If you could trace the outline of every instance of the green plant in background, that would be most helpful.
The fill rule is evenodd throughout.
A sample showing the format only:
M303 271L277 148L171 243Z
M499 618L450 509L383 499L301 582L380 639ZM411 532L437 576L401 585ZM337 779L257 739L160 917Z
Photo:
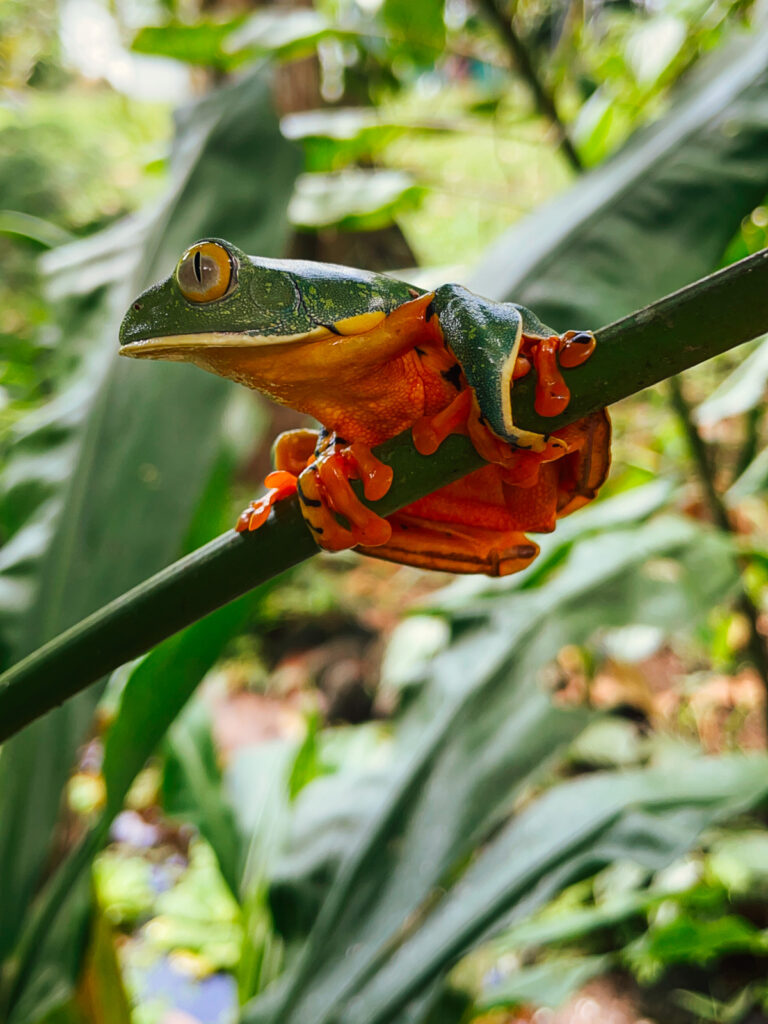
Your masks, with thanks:
M165 810L193 824L210 845L233 904L223 916L246 1020L458 1021L468 1005L449 969L491 933L513 924L505 949L544 949L558 934L514 937L532 913L576 880L624 858L640 866L625 887L627 911L607 907L608 928L624 913L636 922L657 907L657 874L715 826L765 800L765 761L648 747L630 726L618 743L636 750L635 767L570 781L561 755L594 715L555 709L540 685L541 671L564 644L594 644L595 631L634 626L661 638L690 633L739 586L732 538L672 513L678 485L632 486L650 475L621 455L613 496L560 526L529 571L504 581L462 580L431 599L430 614L444 623L436 659L432 627L393 636L389 664L404 663L403 706L388 730L309 731L306 743L242 750L221 774L202 706L176 717L195 686L236 636L262 615L267 597L257 592L171 639L122 674L103 753L106 802L67 855L48 856L61 795L98 696L85 694L6 744L0 757L0 933L4 1010L9 1020L100 1019L75 982L85 974L109 991L109 929L94 923L88 884L92 862L137 775L172 723L161 761ZM3 476L2 627L9 663L229 523L228 491L238 459L220 426L229 396L219 382L173 367L112 367L117 318L141 284L166 271L186 242L208 233L229 236L248 251L282 252L297 151L278 135L255 58L285 65L317 52L322 94L358 108L293 114L285 130L305 150L306 174L293 196L289 214L319 255L334 254L335 228L373 229L370 262L403 248L380 235L398 217L415 252L449 254L453 238L474 255L496 233L499 217L430 230L450 194L434 176L466 147L450 119L494 145L515 131L551 193L570 173L545 140L546 122L527 114L532 81L508 77L508 44L484 13L385 2L375 15L354 5L199 20L169 8L170 24L139 29L133 47L246 77L205 98L179 119L170 191L155 211L50 253L44 267L58 296L60 335L49 374L56 401L19 425ZM604 323L760 245L760 215L732 242L739 224L768 194L765 30L758 25L702 62L664 118L502 240L472 278L477 291L530 304L555 324ZM642 16L609 10L588 21L531 4L517 9L513 26L584 163L595 163L640 122L659 112L675 79L732 29L742 6L688 7ZM654 918L630 939L568 949L574 970L557 974L573 984L622 961L647 980L669 962L688 915L689 958L707 963L735 948L759 954L761 937L739 923L716 933L679 898L678 924ZM760 407L762 360L757 348L749 366L699 409L701 424ZM448 60L465 62L471 73L437 111L416 85ZM483 992L477 1007L554 999L551 980L506 979L507 992ZM755 456L726 496L733 503L764 490L759 416L754 415L751 441ZM199 950L199 935L180 938L178 899L152 912L138 886L135 907L172 921L180 945ZM760 608L765 556L751 535L747 585ZM106 913L113 906L104 859L95 873ZM512 221L521 205L501 175L505 217ZM10 421L41 394L25 384ZM600 875L578 899L599 904ZM522 176L527 165L518 150L507 171ZM663 36L667 60L647 67ZM681 1001L700 1014L693 983ZM422 669L412 646L426 635ZM540 198L532 184L522 205Z

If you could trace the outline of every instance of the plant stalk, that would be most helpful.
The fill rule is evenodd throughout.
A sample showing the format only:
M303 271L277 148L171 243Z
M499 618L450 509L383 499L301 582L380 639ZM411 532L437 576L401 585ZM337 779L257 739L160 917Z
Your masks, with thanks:
M584 172L584 166L577 152L566 127L559 115L553 98L542 81L526 47L515 28L511 12L505 10L500 0L481 0L481 6L485 11L489 19L495 26L511 55L515 67L532 92L536 106L540 113L550 121L557 131L559 146L572 168L578 173Z
M172 634L317 552L294 497L280 503L263 527L251 534L226 533L165 569L53 639L0 676L0 742L63 701ZM668 296L596 332L598 345L590 361L565 373L573 395L565 413L553 418L540 417L534 410L535 382L530 375L515 384L514 392L515 421L523 428L548 433L768 331L768 248ZM464 435L450 436L435 455L425 458L416 452L406 431L376 449L378 457L393 467L396 476L390 493L372 506L384 516L471 472L483 463Z
M671 403L684 430L708 508L715 524L725 533L736 535L725 503L714 483L714 471L710 449L702 437L692 415L692 411L678 377L672 377L668 382ZM768 652L765 641L758 628L759 611L746 589L742 579L735 606L747 621L748 627L747 654L763 683L765 702L764 715L768 727ZM739 561L742 572L748 567L749 560L743 557Z

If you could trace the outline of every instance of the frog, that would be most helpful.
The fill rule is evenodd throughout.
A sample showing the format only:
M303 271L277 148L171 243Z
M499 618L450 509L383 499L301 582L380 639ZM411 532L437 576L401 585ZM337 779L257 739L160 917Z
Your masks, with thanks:
M330 264L252 256L224 239L210 237L187 247L170 276L142 292L128 309L119 332L121 356L186 362L244 385L315 419L321 429L294 429L280 434L273 445L274 470L265 478L266 493L250 503L237 520L236 531L247 534L259 529L273 513L276 503L295 495L306 523L320 549L334 552L347 549L422 569L504 576L527 568L540 550L527 533L550 533L558 520L593 500L607 476L610 463L610 419L601 409L546 435L516 425L513 409L514 382L535 373L535 409L541 417L557 416L567 408L571 395L563 374L585 362L595 350L595 335L587 330L554 331L521 304L488 300L455 283L425 290L388 275ZM390 490L394 471L377 457L373 448L407 429L420 454L432 455L452 432L466 434L484 462L480 468L389 515L380 516L371 507ZM351 483L359 480L365 503Z

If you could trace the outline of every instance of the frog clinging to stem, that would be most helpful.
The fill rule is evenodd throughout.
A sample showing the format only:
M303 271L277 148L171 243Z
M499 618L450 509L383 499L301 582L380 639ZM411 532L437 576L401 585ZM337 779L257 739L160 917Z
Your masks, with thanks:
M130 357L185 361L241 383L320 421L323 430L293 430L279 435L274 447L275 471L266 478L267 494L249 505L236 524L239 531L255 530L265 521L274 502L296 492L307 524L319 546L332 551L354 547L370 555L425 568L506 576L527 566L539 551L524 531L550 532L558 519L592 500L607 475L610 458L610 422L601 410L547 436L517 428L512 413L513 382L529 373L536 373L536 412L547 417L560 414L570 399L562 371L586 361L596 344L588 331L553 332L521 305L488 301L455 284L427 292L383 275L325 264L251 257L226 241L210 238L196 243L183 254L172 276L141 294L127 313L120 331L121 353ZM391 486L392 470L377 459L370 448L410 427L417 451L431 455L450 432L465 432L487 465L382 519L358 499L349 481L360 478L367 501L381 499Z

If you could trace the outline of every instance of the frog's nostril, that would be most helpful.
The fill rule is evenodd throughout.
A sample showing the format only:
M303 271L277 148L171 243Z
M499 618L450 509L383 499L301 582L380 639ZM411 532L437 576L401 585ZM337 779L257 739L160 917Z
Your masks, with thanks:
M141 303L137 302L135 303L134 303L132 308L136 311L141 311L142 307Z

